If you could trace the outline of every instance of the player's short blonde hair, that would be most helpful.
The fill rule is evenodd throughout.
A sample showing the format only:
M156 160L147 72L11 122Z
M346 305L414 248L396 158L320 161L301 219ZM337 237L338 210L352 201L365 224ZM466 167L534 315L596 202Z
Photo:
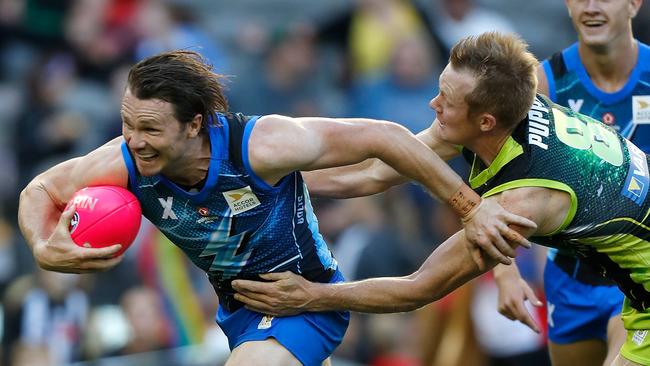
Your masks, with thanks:
M465 96L465 101L468 105L470 116L486 112L491 114L497 119L497 125L507 129L512 129L525 117L533 102L537 87L536 69L539 63L537 59L528 50L528 45L519 36L512 34L503 34L496 32L489 32L465 38L458 42L451 50L450 61L451 66L458 71L465 70L473 74L476 79L476 88Z

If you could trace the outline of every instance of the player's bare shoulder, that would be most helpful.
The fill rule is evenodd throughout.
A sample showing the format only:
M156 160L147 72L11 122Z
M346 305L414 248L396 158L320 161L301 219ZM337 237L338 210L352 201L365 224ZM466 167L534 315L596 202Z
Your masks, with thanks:
M546 187L530 186L510 189L504 191L492 197L498 201L505 208L511 212L528 218L535 222L538 226L535 235L543 235L553 232L562 225L571 207L572 201L570 194L564 191Z

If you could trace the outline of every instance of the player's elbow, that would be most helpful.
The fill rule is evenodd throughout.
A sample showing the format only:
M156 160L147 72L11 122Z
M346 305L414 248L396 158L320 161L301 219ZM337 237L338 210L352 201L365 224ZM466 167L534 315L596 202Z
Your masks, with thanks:
M19 196L19 207L21 207L25 205L34 195L36 191L42 188L36 181L32 181L24 187Z
M25 186L21 192L19 198L19 206L25 204L36 197L41 193L47 194L47 191L43 182L37 177Z

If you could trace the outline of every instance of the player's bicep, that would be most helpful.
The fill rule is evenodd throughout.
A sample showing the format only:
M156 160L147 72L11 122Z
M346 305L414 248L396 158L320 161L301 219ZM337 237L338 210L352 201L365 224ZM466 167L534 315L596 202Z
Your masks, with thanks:
M50 197L57 207L63 208L76 191L87 186L102 185L113 185L127 187L128 173L125 164L121 155L120 142L116 139L108 143L84 156L65 161L49 169L34 179L32 183L38 189L42 189Z
M510 212L520 216L528 218L537 224L537 228L533 230L529 228L515 227L514 229L520 232L523 236L528 237L535 235L544 235L555 231L562 225L571 206L571 202L569 194L565 192L553 189L541 187L523 187L508 190L487 198L486 199L496 200L503 207Z
M248 143L248 157L252 170L265 180L276 180L293 171L300 170L306 171L354 164L364 160L372 155L372 138L384 124L380 123L373 123L369 120L341 120L329 118L293 118L275 115L260 117L252 131ZM376 128L368 128L370 124L376 124Z

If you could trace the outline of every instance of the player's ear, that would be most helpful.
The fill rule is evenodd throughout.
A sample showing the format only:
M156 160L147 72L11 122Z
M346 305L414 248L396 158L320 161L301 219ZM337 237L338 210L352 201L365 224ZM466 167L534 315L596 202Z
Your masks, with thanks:
M493 130L496 126L496 119L492 114L488 113L482 113L479 117L479 125L482 132L488 132Z
M200 114L196 114L190 123L187 124L187 127L188 137L193 138L199 135L202 128L203 122L203 116Z
M637 14L641 6L642 2L642 0L629 0L628 5L628 14L630 18L634 18Z

